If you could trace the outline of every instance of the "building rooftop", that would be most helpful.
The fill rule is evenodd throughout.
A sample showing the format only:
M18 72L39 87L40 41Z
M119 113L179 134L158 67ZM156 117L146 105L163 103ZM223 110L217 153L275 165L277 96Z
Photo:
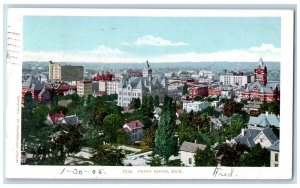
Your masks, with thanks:
M184 151L194 153L198 150L196 149L198 149L203 151L206 147L206 145L194 143L190 142L184 141L181 146L180 149L180 151Z

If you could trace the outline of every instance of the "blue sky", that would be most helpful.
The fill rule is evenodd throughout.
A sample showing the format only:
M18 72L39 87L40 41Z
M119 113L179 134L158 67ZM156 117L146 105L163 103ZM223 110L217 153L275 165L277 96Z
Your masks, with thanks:
M280 57L280 42L281 38L280 27L280 18L262 17L235 18L231 17L137 17L96 17L26 16L24 19L24 39L23 43L24 59L29 60L45 61L52 60L56 61L117 62L143 62L147 59L154 62L165 62L188 61L192 62L207 61L257 61L261 55L266 61L279 61Z

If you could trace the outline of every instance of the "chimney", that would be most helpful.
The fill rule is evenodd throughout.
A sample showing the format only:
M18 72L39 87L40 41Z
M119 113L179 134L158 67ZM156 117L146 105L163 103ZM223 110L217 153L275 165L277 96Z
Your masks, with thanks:
M268 116L268 111L267 112L266 110L265 115Z
M197 144L197 140L194 140L194 143Z
M125 124L129 122L128 119L125 119Z
M241 135L244 136L245 136L245 129L243 127L241 130Z

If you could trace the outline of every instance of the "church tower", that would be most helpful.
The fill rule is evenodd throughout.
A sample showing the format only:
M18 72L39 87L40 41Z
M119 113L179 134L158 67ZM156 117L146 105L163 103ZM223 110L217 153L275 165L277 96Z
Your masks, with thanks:
M264 86L267 84L267 67L264 63L261 57L258 63L258 65L254 70L254 82L258 81L259 82Z

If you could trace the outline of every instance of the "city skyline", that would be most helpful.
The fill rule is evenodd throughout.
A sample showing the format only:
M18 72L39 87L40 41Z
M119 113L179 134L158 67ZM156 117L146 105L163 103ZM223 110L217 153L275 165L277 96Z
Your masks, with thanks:
M261 56L266 61L280 62L281 33L280 32L281 25L280 18L274 17L157 17L96 17L52 16L26 16L24 19L24 44L23 52L25 61L48 61L48 60L69 62L124 63L145 62L146 59L154 63L159 62L207 62L218 61L241 62L256 62Z

